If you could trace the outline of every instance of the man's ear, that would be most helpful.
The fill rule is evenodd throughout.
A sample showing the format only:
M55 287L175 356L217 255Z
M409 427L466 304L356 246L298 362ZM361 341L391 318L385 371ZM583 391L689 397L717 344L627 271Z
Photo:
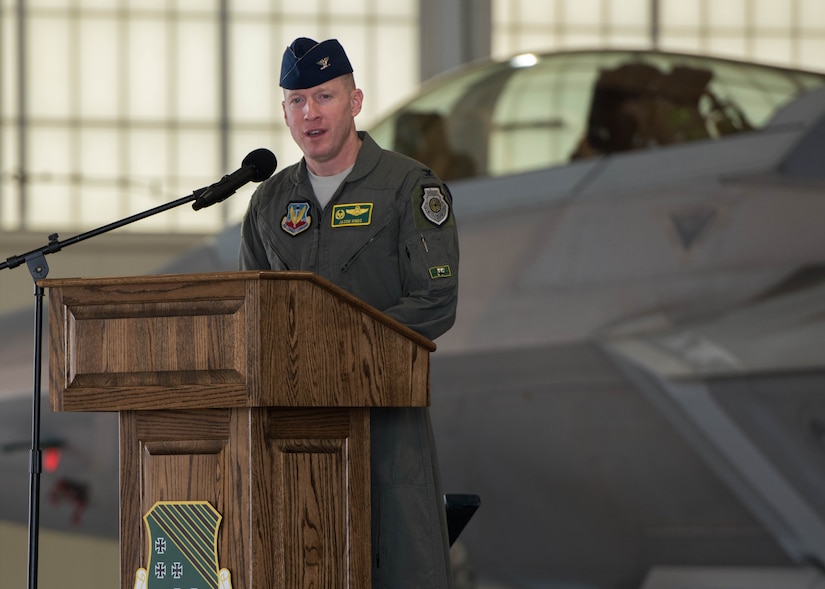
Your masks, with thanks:
M351 94L351 108L352 116L354 117L359 114L362 108L363 100L363 92L359 89L354 89Z

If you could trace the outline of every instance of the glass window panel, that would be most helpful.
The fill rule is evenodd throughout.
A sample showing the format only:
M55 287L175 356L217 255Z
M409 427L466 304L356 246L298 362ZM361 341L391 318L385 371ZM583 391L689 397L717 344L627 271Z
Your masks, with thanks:
M127 91L128 117L139 120L163 118L170 115L167 100L168 59L169 51L167 40L167 26L162 20L133 18L128 21L127 75L128 75Z
M374 6L375 12L383 16L395 16L413 19L417 19L419 11L418 1L413 0L373 0L372 5Z
M548 26L556 24L558 20L558 9L559 0L543 0L535 1L523 0L520 4L520 18L523 23L535 26ZM579 0L567 3L577 4Z
M335 27L335 36L343 46L352 65L357 86L361 88L365 94L371 96L377 93L374 87L374 81L382 79L381 76L392 72L379 71L376 66L377 60L381 57L393 53L386 51L381 51L375 41L376 37L367 34L367 29L361 25L340 25ZM399 67L400 59L394 67ZM319 41L322 37L314 37Z
M169 196L163 192L163 179L169 168L168 141L168 132L164 130L141 130L135 129L128 134L127 152L128 156L126 164L129 176L132 180L132 188L139 186L149 187L158 198Z
M323 12L321 8L320 0L301 0L297 2L291 2L285 3L282 7L283 13L287 15L296 15L316 17ZM304 35L308 37L312 35Z
M334 2L329 3L329 13L332 15L365 15L367 12L367 5L366 0L338 0Z
M70 41L68 21L51 18L32 18L29 25L27 71L29 110L29 114L34 117L67 118L74 113L72 97L74 88L72 82L74 75L73 45Z
M274 149L273 134L266 129L258 128L233 132L229 139L229 143L228 152L240 162L245 155L254 150L260 148L266 148L271 150L276 155L278 171L287 165L282 159L279 153Z
M615 26L645 28L649 27L650 15L650 0L622 0L621 4L615 3L610 3L609 21Z
M71 197L69 188L65 183L43 182L34 179L28 184L27 193L25 229L32 231L47 231L51 232L69 227L78 227L77 223L75 202Z
M710 27L714 29L728 30L732 29L744 29L746 25L746 18L748 14L745 4L745 0L726 0L722 2L708 2L706 5L707 17L707 21Z
M185 19L186 13L206 14L212 16L216 15L218 8L218 0L176 0L176 6L178 10L185 14L182 15Z
M81 117L98 118L104 117L111 118L117 116L118 104L118 83L119 59L118 23L113 19L96 19L84 19L78 23L79 29L78 41L80 46L78 67L80 73L78 84L80 99L79 109Z
M609 46L617 48L646 48L650 46L650 39L648 33L640 30L637 32L623 30L619 31L612 31L606 36L606 40Z
M0 181L6 181L10 179L5 175L16 171L19 166L18 147L18 135L16 126L3 127L3 131L0 135L0 154L3 158L0 162Z
M0 162L0 227L8 229L19 229L20 215L18 193L18 185L15 174L19 167L16 144L18 135L14 129L4 129L0 136L0 154L2 158Z
M57 178L65 178L77 170L77 159L74 153L76 144L72 138L72 131L62 128L37 128L30 128L28 136L29 160L29 173L35 175L53 176Z
M176 226L185 227L187 231L206 232L214 231L215 227L221 227L223 218L226 213L225 209L226 201L195 211L189 206L180 207L180 210L170 211L175 215L170 217L170 221ZM230 197L234 199L237 194Z
M165 13L169 10L170 4L169 0L126 0L128 8L135 10L148 10L161 12Z
M752 56L754 60L775 64L787 64L791 62L792 54L792 45L790 39L784 38L753 38L752 43L753 52Z
M0 183L0 227L4 230L16 230L20 228L20 219L19 221L20 212L16 195L16 187L12 184L4 181Z
M273 44L276 61L279 73L281 59L284 51L297 37L308 37L317 40L322 40L328 37L321 29L317 23L307 19L303 20L300 18L285 18L278 20L272 27L274 40ZM340 35L336 32L336 38L340 39Z
M821 0L799 0L798 16L799 20L798 25L804 30L816 30L821 34L825 26L825 3Z
M83 0L81 8L83 11L104 9L102 10L113 10L119 7L120 0Z
M183 188L189 192L203 185L208 185L220 179L223 175L232 171L239 167L244 154L235 162L229 162L229 169L222 170L219 160L218 134L213 130L205 130L203 131L182 131L178 133L175 157L178 172L182 181L188 181L191 185Z
M562 36L563 47L571 49L578 48L592 48L592 47L601 45L602 36L597 32L585 32L583 31L564 34Z
M97 185L93 184L81 187L81 195L76 212L82 226L91 229L114 222L131 214L142 212L138 209L124 211L121 207L123 201L119 195L119 191L116 185ZM139 225L144 222L140 220ZM137 226L132 229L139 229Z
M553 35L553 31L549 30L544 31L522 30L519 34L513 45L514 51L525 52L533 51L539 49L543 49L549 47L548 38Z
M707 53L717 56L726 57L737 59L743 59L747 54L747 42L745 38L741 36L710 36L706 41L706 45Z
M228 224L240 222L248 207L251 197L258 185L252 184L238 190L238 192L229 199L223 203Z
M118 133L115 129L94 129L84 128L79 131L80 168L84 177L93 178L97 181L110 181L114 187L115 181L122 173L120 162L120 145Z
M233 0L230 7L232 12L246 13L269 14L273 9L273 2L270 0Z
M752 0L753 12L752 10L753 24L757 30L762 28L769 29L774 29L781 28L786 29L790 26L791 14L791 8L790 3L784 2L776 2L776 0Z
M16 48L16 19L8 18L4 15L0 22L0 115L9 119L15 117L17 113L17 78L18 72L15 64Z
M516 17L515 11L512 8L513 5L509 2L498 0L494 0L492 3L492 20L494 24L493 30L495 31L510 24Z
M407 26L382 26L376 31L378 47L394 47L394 51L377 51L373 53L375 62L371 68L379 75L371 77L374 82L371 89L372 98L366 104L361 117L361 126L368 126L398 103L401 98L412 94L418 86L418 76L419 66L415 49L418 45L418 29Z
M603 21L604 17L601 0L564 0L563 9L563 19L565 24L572 24L596 26ZM530 21L532 18L529 14L525 16L530 16Z
M825 55L825 38L806 38L798 41L798 55L800 67L818 71L825 71L825 65L823 62L823 55Z
M268 22L237 22L232 25L230 37L231 48L229 52L229 84L231 116L235 121L253 121L268 118L274 113L280 113L282 95L277 89L281 58L272 47L272 40Z
M69 5L73 4L72 0L27 0L26 5L28 9L33 10L40 8L68 8Z
M272 151L275 153L279 163L279 170L300 161L302 154L286 128L284 126L284 131L277 133L274 139Z
M118 216L171 200L209 183L230 170L219 170L218 90L217 0L32 0L28 35L33 46L43 39L50 41L30 51L33 64L29 111L32 117L80 122L43 152L51 163L47 185L53 193L62 192L74 205L58 211L62 223L110 221L112 217L98 205L98 198L120 203ZM356 66L369 101L359 122L365 128L377 114L417 87L415 55L378 55L382 45L418 46L416 0L351 0L333 7L325 0L309 0L284 9L265 0L239 0L231 2L230 11L246 19L243 43L230 48L231 125L230 139L239 133L259 137L258 144L243 151L228 167L234 170L246 153L259 146L273 146L278 158L287 165L301 158L281 118L276 76L283 48L297 36L340 37ZM217 207L204 215L176 213L156 222L165 228L213 230L227 215ZM10 112L5 95L13 100L13 68L3 64L0 106L7 121ZM2 41L10 56L15 49L11 19L2 19ZM14 209L5 193L11 183L5 182L2 211ZM111 119L111 128L100 128L100 119ZM76 173L83 183L74 185L67 182ZM3 154L2 166L7 166L13 154ZM12 134L4 128L2 138L7 144ZM291 33L279 38L273 28ZM231 28L245 21L233 17ZM245 61L244 50L257 59ZM90 118L99 119L96 126L87 124ZM131 123L121 127L120 116ZM377 16L363 19L369 10Z
M695 53L700 53L702 48L700 39L694 35L685 35L663 34L660 39L660 45L663 50L676 52Z
M695 28L699 26L700 22L700 3L695 1L693 2L686 2L683 0L661 0L660 7L660 15L661 23L663 28Z
M177 44L175 48L177 65L176 74L177 108L176 116L183 120L193 120L214 119L218 112L217 94L219 69L218 64L217 24L209 21L178 21L177 26Z

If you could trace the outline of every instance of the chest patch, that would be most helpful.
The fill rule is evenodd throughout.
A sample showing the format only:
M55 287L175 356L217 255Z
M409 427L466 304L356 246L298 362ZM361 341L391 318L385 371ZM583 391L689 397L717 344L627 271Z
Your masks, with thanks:
M309 215L310 204L307 202L294 202L288 204L286 214L282 219L281 224L281 228L287 233L294 236L308 229L311 225L312 219Z
M332 228L370 225L373 209L373 203L354 203L350 204L338 204L333 206L331 224Z

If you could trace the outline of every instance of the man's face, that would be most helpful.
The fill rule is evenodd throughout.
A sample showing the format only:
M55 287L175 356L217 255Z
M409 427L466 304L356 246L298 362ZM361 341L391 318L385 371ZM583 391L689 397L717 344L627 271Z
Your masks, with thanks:
M355 88L351 76L340 76L313 88L298 90L285 90L283 105L285 120L293 138L302 151L310 166L332 162L340 156L352 138L355 131L354 117L360 112L363 98L362 92Z

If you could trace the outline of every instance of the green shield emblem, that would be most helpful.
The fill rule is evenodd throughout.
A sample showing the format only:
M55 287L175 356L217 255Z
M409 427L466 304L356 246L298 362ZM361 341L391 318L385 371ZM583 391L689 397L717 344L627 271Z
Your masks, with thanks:
M149 542L149 561L146 569L139 569L136 578L135 589L179 589L183 587L190 589L224 589L232 586L227 569L219 570L217 551L218 530L222 517L208 501L173 502L159 501L143 517L148 532Z

